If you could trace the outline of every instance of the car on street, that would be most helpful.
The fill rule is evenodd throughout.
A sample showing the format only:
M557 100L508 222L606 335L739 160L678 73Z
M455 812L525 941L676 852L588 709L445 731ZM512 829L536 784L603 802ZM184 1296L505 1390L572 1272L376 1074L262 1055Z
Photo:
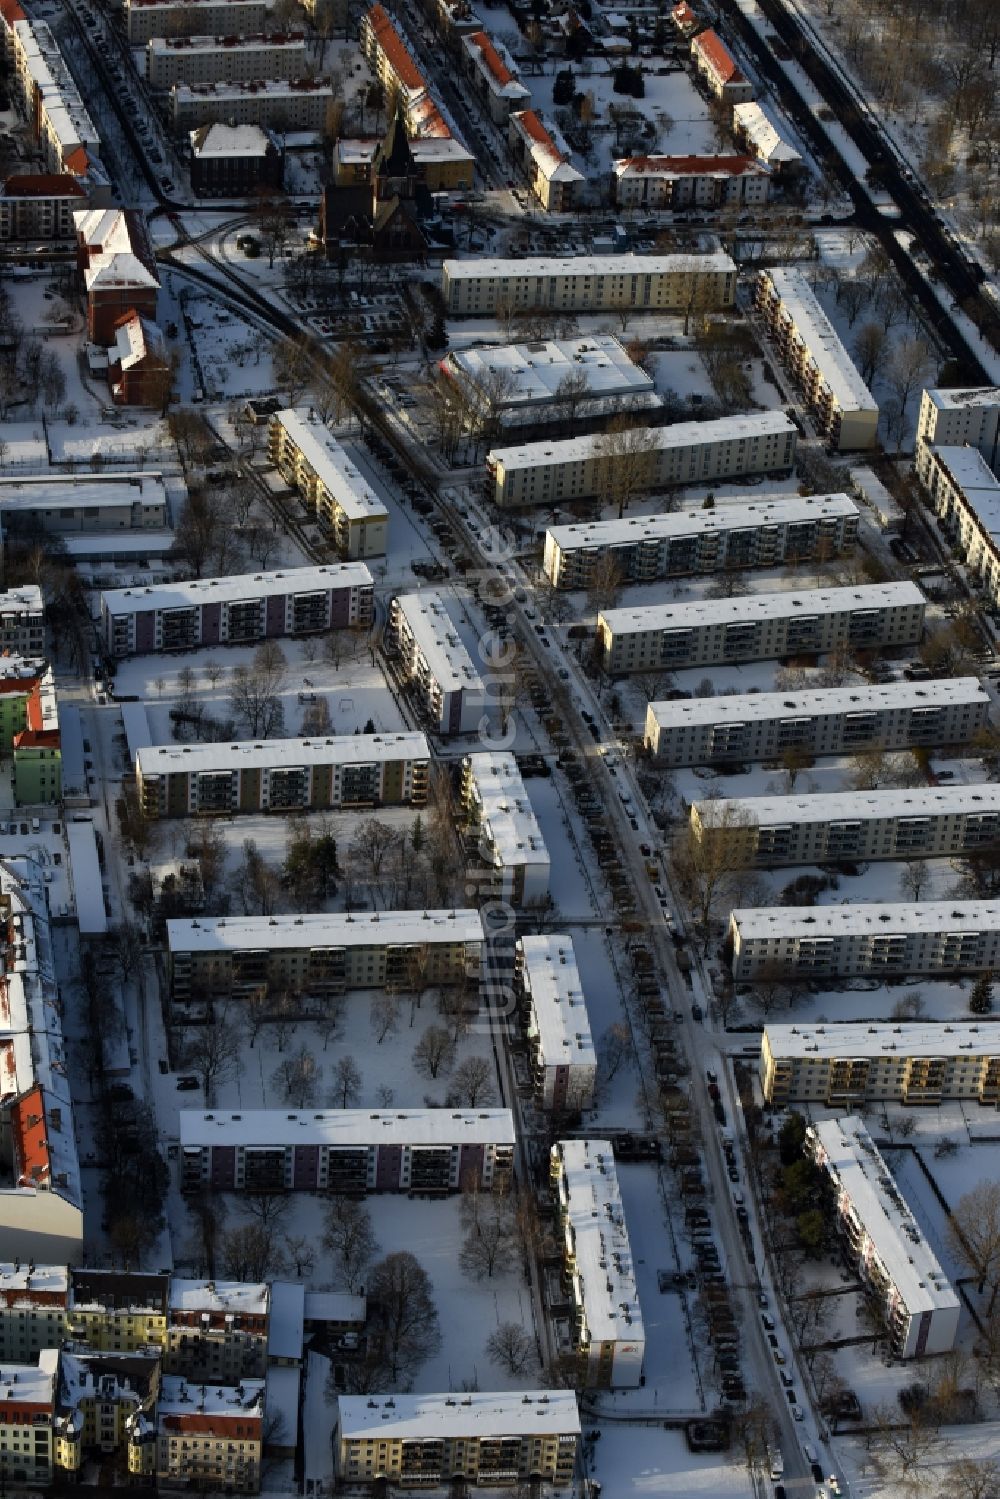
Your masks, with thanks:
M193 1091L198 1089L200 1085L198 1078L192 1075L178 1077L176 1086L179 1091Z
M804 1412L802 1408L796 1404L791 1407L791 1413L794 1420L800 1423L804 1421Z

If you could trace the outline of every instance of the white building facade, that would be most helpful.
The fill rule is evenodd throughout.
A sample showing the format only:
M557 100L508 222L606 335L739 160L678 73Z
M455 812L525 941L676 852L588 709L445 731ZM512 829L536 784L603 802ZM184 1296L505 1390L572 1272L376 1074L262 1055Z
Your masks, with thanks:
M723 251L705 254L679 254L660 256L619 255L548 258L445 260L442 267L442 296L449 315L485 316L506 305L525 310L544 308L559 312L615 310L621 308L655 311L684 311L692 304L703 310L721 310L734 305L737 267Z
M961 447L967 445L977 449L992 467L1000 456L1000 387L978 387L953 389L927 389L923 390L916 431L918 461L922 444L937 447Z
M273 415L268 432L268 454L286 481L299 492L308 511L319 518L330 531L339 554L344 560L357 560L385 554L388 540L388 513L385 505L329 430L311 411L289 408Z
M619 208L670 211L692 208L715 209L732 206L759 207L767 204L770 185L769 169L751 156L720 156L643 156L623 158L614 161L613 172L616 204Z
M258 78L294 79L306 76L310 64L304 33L260 33L238 37L224 36L179 36L157 37L148 42L146 52L147 76L152 89L164 90L179 84L248 83Z
M965 565L986 591L995 608L1000 604L1000 484L979 448L970 445L937 447L919 444L916 453L916 470L946 533L959 551Z
M392 600L386 632L386 649L398 668L404 685L413 695L434 731L447 736L473 733L480 725L486 706L486 688L460 635L445 599L437 590L426 589L418 593L400 594Z

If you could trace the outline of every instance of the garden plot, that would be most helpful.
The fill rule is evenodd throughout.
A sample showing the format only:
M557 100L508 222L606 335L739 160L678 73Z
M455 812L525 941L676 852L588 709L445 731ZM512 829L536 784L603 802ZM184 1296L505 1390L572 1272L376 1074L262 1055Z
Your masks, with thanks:
M203 391L209 399L239 398L271 393L276 386L269 343L254 324L249 323L211 296L191 292L183 300L185 322L191 342L191 352Z

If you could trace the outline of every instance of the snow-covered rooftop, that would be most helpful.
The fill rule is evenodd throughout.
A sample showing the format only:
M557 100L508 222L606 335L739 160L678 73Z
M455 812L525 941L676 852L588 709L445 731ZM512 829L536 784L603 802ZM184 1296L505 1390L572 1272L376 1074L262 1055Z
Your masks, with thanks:
M268 1340L268 1360L290 1359L298 1362L302 1359L304 1336L305 1288L301 1283L275 1280L271 1286L271 1311Z
M654 379L634 363L613 334L601 333L565 340L549 340L518 344L504 344L451 351L441 363L445 374L454 372L483 388L493 403L504 407L550 401L558 395L560 383L568 376L583 375L588 385L579 400L615 395L654 391Z
M678 178L694 176L726 181L738 176L767 176L767 167L751 156L730 154L713 156L692 154L686 156L640 155L615 159L613 170L617 178L660 179L672 180Z
M860 1117L852 1116L813 1124L808 1132L817 1139L825 1156L828 1170L850 1201L888 1275L910 1314L958 1307L959 1302L913 1214L903 1200L882 1157Z
M175 1276L170 1280L169 1305L171 1312L190 1313L209 1313L267 1315L271 1304L271 1288L267 1282L218 1281L180 1278Z
M421 591L397 595L394 601L400 608L415 643L431 674L443 692L486 690L469 652L459 634L443 594L438 589L425 589Z
M730 724L758 720L809 718L822 715L857 714L913 708L930 710L955 704L978 703L989 705L989 694L976 677L959 677L920 682L902 682L800 691L756 693L651 702L647 710L658 724L672 728L684 725Z
M218 51L229 53L251 50L279 53L296 50L306 53L306 44L304 32L277 32L275 33L237 34L224 36L203 34L152 37L147 43L147 52L155 54L200 53Z
M44 1408L53 1406L56 1393L56 1381L60 1357L58 1349L43 1349L38 1354L36 1364L5 1362L0 1366L0 1394L4 1407L30 1405ZM5 1425L12 1419L5 1416Z
M858 515L856 505L845 493L809 496L781 495L760 496L749 502L717 503L715 507L707 510L701 507L653 514L639 514L603 521L588 521L550 527L547 534L563 553L584 548L617 547L710 532L748 529L759 530L769 526L790 525Z
M328 1292L306 1291L304 1299L304 1323L365 1324L367 1303L365 1296L341 1292Z
M796 268L774 267L761 274L772 283L782 307L841 410L877 411L877 404L804 274Z
M166 506L166 494L161 474L150 472L95 476L76 473L71 475L0 476L0 512L14 510L99 508L115 506Z
M846 822L902 818L925 818L967 814L1000 814L1000 782L908 789L882 788L871 791L859 790L799 795L747 797L696 802L702 822L709 826L730 808L740 809L760 826L821 822L840 825Z
M467 756L483 824L487 825L496 860L505 867L516 865L549 866L549 856L514 754L507 752L480 752Z
M172 1418L210 1417L219 1420L244 1418L248 1415L258 1418L263 1415L265 1391L264 1380L245 1378L237 1385L204 1384L173 1375L164 1375L161 1380L157 1403L157 1413L161 1423Z
M239 157L264 158L270 149L276 149L275 137L267 129L255 124L231 124L216 122L198 127L189 133L192 156L198 160L217 158L222 160Z
M849 903L825 906L786 906L734 909L731 914L744 939L756 940L780 936L797 937L826 937L902 933L955 934L1000 929L1000 902L987 900L937 900L933 901L884 903Z
M44 609L42 591L38 585L24 584L0 593L0 617L23 614L41 614Z
M287 1111L279 1108L237 1112L181 1110L178 1117L181 1150L193 1150L222 1145L235 1145L250 1149L315 1144L332 1147L356 1145L367 1146L396 1145L417 1147L450 1144L514 1145L515 1139L514 1121L509 1109L452 1110L444 1107L402 1111L374 1111L366 1109L347 1109Z
M974 387L953 389L930 388L924 391L924 397L939 409L962 409L1000 406L1000 387Z
M185 104L199 100L211 100L221 104L230 100L241 100L249 97L260 96L294 99L302 95L319 94L332 94L333 86L328 79L303 77L294 79L265 79L249 81L219 81L204 83L177 83L170 88L170 98L177 104Z
M798 430L783 411L777 410L725 417L714 420L677 423L667 426L641 429L643 439L650 441L657 452L677 448L709 446L725 441L783 435ZM507 472L544 465L587 461L601 454L603 438L600 433L552 441L546 440L491 450L486 459L491 468L501 464Z
M140 751L137 757L137 766L143 778L174 773L235 772L252 766L270 770L320 764L351 765L400 760L430 760L430 749L425 736L421 732L409 731L398 733L348 735L297 739L156 745Z
M981 531L992 539L994 546L1000 548L1000 482L993 473L979 449L971 446L940 446L933 449L934 460L944 469L961 495L968 509L972 512Z
M166 923L168 945L170 952L213 952L300 948L328 948L419 943L482 942L484 934L480 914L476 909L449 910L397 910L377 912L291 914L266 917L207 917L170 919Z
M831 1025L789 1024L767 1024L765 1034L771 1054L777 1058L830 1058L893 1055L900 1057L938 1057L965 1054L971 1056L1000 1056L1000 1022L934 1024L926 1022L910 1023L839 1023Z
M518 941L523 957L526 987L530 991L532 1010L542 1056L549 1065L596 1065L596 1055L584 993L571 935L526 935Z
M102 607L113 615L199 606L208 603L230 603L276 595L317 593L347 588L368 587L373 585L372 575L364 562L353 561L314 567L293 567L274 571L181 581L104 591L101 596ZM0 613L4 598L0 595Z
M576 1280L585 1312L588 1333L592 1344L625 1340L642 1343L644 1334L632 1257L611 1143L606 1140L561 1140L554 1148L563 1159L559 1186L560 1198L571 1228Z
M416 1442L443 1438L476 1439L509 1435L580 1435L580 1420L575 1393L557 1390L525 1393L520 1391L447 1394L338 1396L338 1436L348 1440L369 1440L373 1438Z
M271 418L284 428L304 459L337 502L349 520L365 520L387 516L386 508L329 430L315 417L302 410L286 408Z
M733 107L734 122L741 129L759 157L768 164L777 165L801 162L801 153L789 143L775 115L768 106L755 102L744 102Z
M15 1304L20 1296L27 1302L36 1294L61 1296L69 1292L69 1271L66 1265L37 1265L26 1263L0 1263L0 1305Z
M680 252L666 255L642 255L628 254L595 256L549 257L448 259L443 262L443 270L449 280L470 279L529 280L534 278L651 275L668 275L695 271L735 274L735 264L723 250L705 254Z
M615 634L700 627L789 616L803 617L888 608L923 606L926 600L918 586L910 582L885 583L791 592L766 593L727 599L710 599L680 603L625 607L601 611L601 617Z

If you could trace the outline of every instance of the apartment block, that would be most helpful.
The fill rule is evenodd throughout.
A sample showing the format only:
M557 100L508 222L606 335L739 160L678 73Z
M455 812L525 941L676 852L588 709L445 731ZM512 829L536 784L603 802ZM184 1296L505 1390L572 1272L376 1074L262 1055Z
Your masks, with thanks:
M136 781L141 804L147 817L221 816L235 813L280 812L387 806L423 806L426 802L430 757L429 745L422 734L406 732L398 734L362 734L310 739L268 739L264 741L139 747L136 757Z
M617 310L621 308L657 311L720 310L734 306L737 267L723 251L705 254L575 256L566 258L528 257L517 259L490 259L444 260L442 267L442 294L448 315L487 315L503 305L526 310L545 308L558 312Z
M72 214L86 202L86 191L71 173L9 175L0 185L0 242L27 241L71 242L76 239Z
M194 36L237 36L252 32L259 32L268 21L270 8L268 0L121 0L128 41L131 46L148 42L151 38L172 36L184 33Z
M975 677L803 691L756 693L709 698L655 701L647 706L644 743L652 758L667 767L777 760L794 751L810 756L850 754L869 747L896 750L922 746L937 750L944 746L966 744L989 723L990 696Z
M734 105L752 100L754 91L752 85L738 67L732 55L714 30L702 30L691 42L691 57L696 73L702 80L713 97L727 104Z
M751 864L761 868L865 860L907 860L937 857L959 858L1000 840L1000 783L983 784L899 790L854 791L773 797L750 797L697 802L691 806L691 826L697 838L724 837L730 844L739 843Z
M486 709L486 687L460 635L446 599L438 590L424 588L419 592L398 595L392 599L385 637L385 650L399 673L403 684L434 732L444 735L468 734L478 729Z
M590 1388L635 1388L641 1384L645 1337L631 1252L612 1147L609 1141L575 1139L556 1142L550 1152L550 1176L556 1208L563 1260L562 1280L568 1314L556 1322L557 1350L562 1357L575 1361L580 1385Z
M947 1352L955 1346L961 1305L914 1216L895 1185L885 1161L860 1117L849 1116L812 1125L806 1131L807 1149L826 1172L834 1194L839 1232L844 1250L885 1324L891 1356L902 1359Z
M368 628L372 622L374 583L366 564L355 562L336 565L297 568L105 591L100 597L101 629L105 650L114 658L146 654L318 633L338 628ZM0 629L3 621L3 602L0 596Z
M729 571L829 558L850 550L856 542L859 523L857 506L844 494L809 496L763 496L748 502L719 503L712 509L697 508L593 522L581 522L547 528L542 565L550 582L559 589L587 588L597 568L606 566L611 558L622 584L649 582L672 576Z
M153 1350L163 1351L167 1346L169 1311L170 1277L167 1273L120 1272L111 1270L81 1268L71 1271L63 1337L79 1352L128 1354Z
M326 427L311 413L290 408L274 414L269 425L269 456L288 483L298 490L308 511L326 525L343 560L356 560L385 554L388 536L388 514L385 506Z
M758 273L755 303L767 332L776 347L783 364L796 381L830 446L838 451L873 448L877 440L878 406L805 277L798 269L774 268Z
M5 1483L8 1478L17 1489L27 1485L46 1488L57 1478L57 1458L54 1433L60 1378L60 1356L57 1347L41 1350L34 1362L5 1365L2 1370L2 1392L0 1396L0 1450Z
M661 404L653 378L631 360L618 338L608 332L563 340L540 340L525 344L491 345L451 351L438 365L442 374L457 386L469 408L479 417L498 421L504 427L609 416L618 412L657 409ZM567 384L583 382L581 388L567 391Z
M69 1268L65 1265L36 1264L29 1260L22 1263L0 1264L0 1360L1 1364L35 1362L42 1349L59 1347L64 1340L70 1281Z
M301 996L339 995L354 989L381 989L400 994L411 988L418 977L430 985L478 986L483 933L479 912L467 909L286 915L266 918L232 917L176 919L167 922L167 972L172 1000L183 1003L200 997L243 998L262 992L290 991Z
M66 535L78 532L162 529L169 525L167 500L162 478L157 472L105 476L75 473L70 484L63 476L55 479L48 476L0 477L0 521L6 534L13 535L40 530Z
M510 113L507 137L512 156L527 174L530 187L544 210L552 212L567 212L572 211L586 178L571 162L571 149L558 130L545 124L539 113L532 109L522 109Z
M916 470L945 532L959 552L961 559L972 576L987 592L995 608L1000 604L1000 483L977 447L935 447L919 444L916 455Z
M689 156L633 156L616 160L613 165L615 200L619 208L676 211L690 208L717 209L731 206L758 207L767 204L771 178L768 169L753 157L737 155Z
M532 1072L537 1101L546 1110L576 1113L592 1107L596 1075L596 1054L583 988L571 935L522 936L516 943L515 974L521 1022L531 1050Z
M572 1484L581 1432L576 1396L572 1391L401 1395L338 1397L332 1438L336 1479L344 1485L398 1485L404 1489L455 1485L501 1487L531 1483L563 1488Z
M146 71L151 88L164 91L176 85L247 84L262 77L289 80L307 75L310 58L304 33L262 33L240 36L156 36L146 45Z
M342 1109L294 1112L282 1109L235 1112L180 1110L181 1187L186 1191L318 1191L364 1195L373 1192L452 1193L476 1181L486 1190L503 1190L510 1184L515 1136L512 1114L507 1109L456 1111L449 1109L415 1109L399 1112Z
M58 1356L57 1404L52 1429L56 1477L71 1482L80 1480L85 1461L97 1461L106 1471L116 1467L118 1458L130 1484L151 1484L155 1470L155 1408L160 1378L160 1364L156 1350L130 1354L78 1352L64 1347Z
M836 649L875 650L918 643L923 633L925 599L918 586L907 582L755 595L738 598L612 609L598 613L597 635L605 669L612 673L685 669L690 667L825 653Z
M787 474L794 464L798 429L782 411L767 411L711 421L678 423L667 427L637 429L629 461L636 467L637 489L675 489L716 480L723 481L755 474ZM553 441L542 441L491 450L486 459L489 495L499 507L552 505L597 497L613 489L613 468L619 454L613 442L599 434Z
M16 0L10 0L0 14L0 34L4 39L10 82L10 98L25 119L42 159L42 169L45 174L69 175L85 185L97 174L104 180L99 160L100 138L60 48L47 22L28 19Z
M916 431L918 462L922 445L934 447L956 447L969 446L977 449L991 467L995 466L1000 450L1000 386L952 389L927 389L923 390Z
M266 1283L186 1279L175 1276L170 1278L168 1303L169 1319L163 1363L164 1371L194 1381L217 1384L238 1384L249 1378L263 1378L267 1372L269 1335L272 1312L272 1295L278 1288Z
M159 1487L181 1487L207 1492L258 1493L264 1437L265 1407L265 1381L248 1379L235 1386L218 1386L189 1382L180 1376L163 1376L157 1405L156 1479Z
M995 1110L1000 1102L1000 1024L980 1022L973 1024L902 1023L898 1024L767 1025L762 1040L760 1075L765 1101L778 1108L799 1101L823 1108L849 1110L880 1101L935 1106L947 1099L977 1102Z
M304 77L293 77L286 79L270 79L236 83L180 84L171 87L169 109L174 129L179 133L185 133L200 126L222 120L237 124L250 124L282 131L319 131L324 127L333 97L333 87L329 81Z
M743 102L735 105L733 111L733 127L735 140L770 169L776 179L800 176L807 168L800 151L789 141L785 129L773 107L755 102Z
M495 124L502 125L507 121L512 110L524 108L530 103L530 90L521 82L516 65L505 47L480 28L461 37L461 46L465 61L465 72L480 98L485 103L491 118Z
M484 752L467 755L462 763L461 806L466 821L466 841L492 873L492 892L495 897L521 908L546 902L549 894L550 858L514 755L508 752Z
M451 127L414 58L410 47L393 19L381 4L374 4L362 18L360 37L362 50L388 98L397 100L402 109L406 132L408 138L434 140L449 148L434 164L426 161L428 186L432 175L439 189L472 188L475 160L453 133Z

